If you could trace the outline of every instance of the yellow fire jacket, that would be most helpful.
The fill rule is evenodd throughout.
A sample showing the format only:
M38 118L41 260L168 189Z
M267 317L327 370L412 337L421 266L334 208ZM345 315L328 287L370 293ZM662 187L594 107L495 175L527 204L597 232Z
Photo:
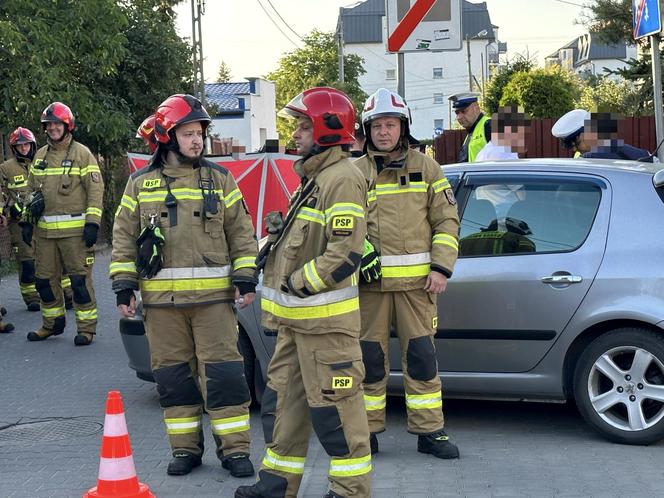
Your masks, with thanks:
M28 194L30 190L28 184L29 166L29 162L24 162L12 157L0 165L0 185L4 193L7 197L5 206L10 207L20 199L21 203L25 203Z
M359 335L360 319L357 281L366 230L364 213L366 201L366 183L361 174L348 159L349 154L337 146L295 164L295 169L302 178L302 183L291 200L286 226L280 238L276 240L265 266L261 303L264 327L275 330L281 324L306 333L325 333L333 330Z
M28 181L30 191L42 190L45 201L45 211L36 226L36 235L46 238L61 238L82 235L85 223L100 224L102 212L104 182L97 161L87 147L73 140L70 134L61 143L50 143L37 151L30 169Z
M247 211L240 191L229 171L209 161L203 161L200 167L176 163L167 163L162 167L148 167L133 174L129 179L115 217L112 258L109 270L115 291L123 289L140 290L145 306L184 306L234 300L233 282L255 282L254 272L257 244L251 219ZM165 240L163 248L164 266L153 279L140 279L136 271L137 246L136 241L141 231L153 221L159 226ZM169 189L177 202L176 206L168 208L165 204ZM208 196L207 209L203 197Z
M390 162L385 154L370 150L354 163L364 175L368 184L367 230L369 239L381 256L382 277L378 282L364 285L362 290L383 291L402 291L423 288L430 271L436 270L451 278L458 251L459 221L455 198L449 182L444 176L439 165L430 157L409 148L399 159ZM383 163L382 169L378 170L377 163Z

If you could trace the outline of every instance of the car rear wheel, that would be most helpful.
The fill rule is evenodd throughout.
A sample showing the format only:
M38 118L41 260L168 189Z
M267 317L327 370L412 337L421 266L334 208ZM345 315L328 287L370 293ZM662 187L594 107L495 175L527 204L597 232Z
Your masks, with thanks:
M574 396L580 412L587 423L611 441L625 444L646 445L664 439L664 338L649 330L638 328L620 328L607 333L592 341L583 352L575 368L574 381Z
M252 401L256 406L260 406L261 399L264 391L265 383L263 379L260 363L255 354L250 338L244 329L240 326L238 337L238 348L244 359L244 365L245 377L252 397Z

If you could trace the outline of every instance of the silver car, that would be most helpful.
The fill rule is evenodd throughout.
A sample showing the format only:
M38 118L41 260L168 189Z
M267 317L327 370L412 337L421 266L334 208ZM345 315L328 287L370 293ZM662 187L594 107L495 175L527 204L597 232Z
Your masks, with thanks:
M550 401L563 402L573 399L586 422L612 441L631 444L649 444L664 438L664 170L657 173L657 165L624 161L537 159L452 165L442 168L455 187L461 221L460 256L446 293L439 297L439 318L436 339L439 366L446 397ZM268 362L275 346L275 333L261 328L259 302L239 313L240 347L245 359L245 369L256 399L260 402ZM131 366L140 378L151 379L148 351L141 320L121 320L120 327ZM390 393L402 393L402 376L398 340L393 332L390 347Z

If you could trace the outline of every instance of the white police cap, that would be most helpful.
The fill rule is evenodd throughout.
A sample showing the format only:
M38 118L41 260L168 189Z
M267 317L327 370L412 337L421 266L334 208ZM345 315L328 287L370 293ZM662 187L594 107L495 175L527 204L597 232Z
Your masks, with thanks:
M452 102L452 106L455 110L459 109L463 109L467 107L471 104L478 101L479 93L471 92L464 92L449 96L449 100Z
M565 114L555 122L551 131L552 135L563 140L573 138L582 132L585 122L590 119L590 112L583 109L575 109Z

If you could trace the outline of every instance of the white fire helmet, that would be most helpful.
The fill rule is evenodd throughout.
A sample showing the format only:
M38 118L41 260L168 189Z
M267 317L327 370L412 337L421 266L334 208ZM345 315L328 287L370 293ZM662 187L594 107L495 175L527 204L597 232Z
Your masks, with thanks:
M366 126L370 122L375 119L381 117L397 117L405 121L408 126L412 123L410 110L402 97L396 93L384 88L379 88L375 93L369 96L364 106L361 118L362 124Z

